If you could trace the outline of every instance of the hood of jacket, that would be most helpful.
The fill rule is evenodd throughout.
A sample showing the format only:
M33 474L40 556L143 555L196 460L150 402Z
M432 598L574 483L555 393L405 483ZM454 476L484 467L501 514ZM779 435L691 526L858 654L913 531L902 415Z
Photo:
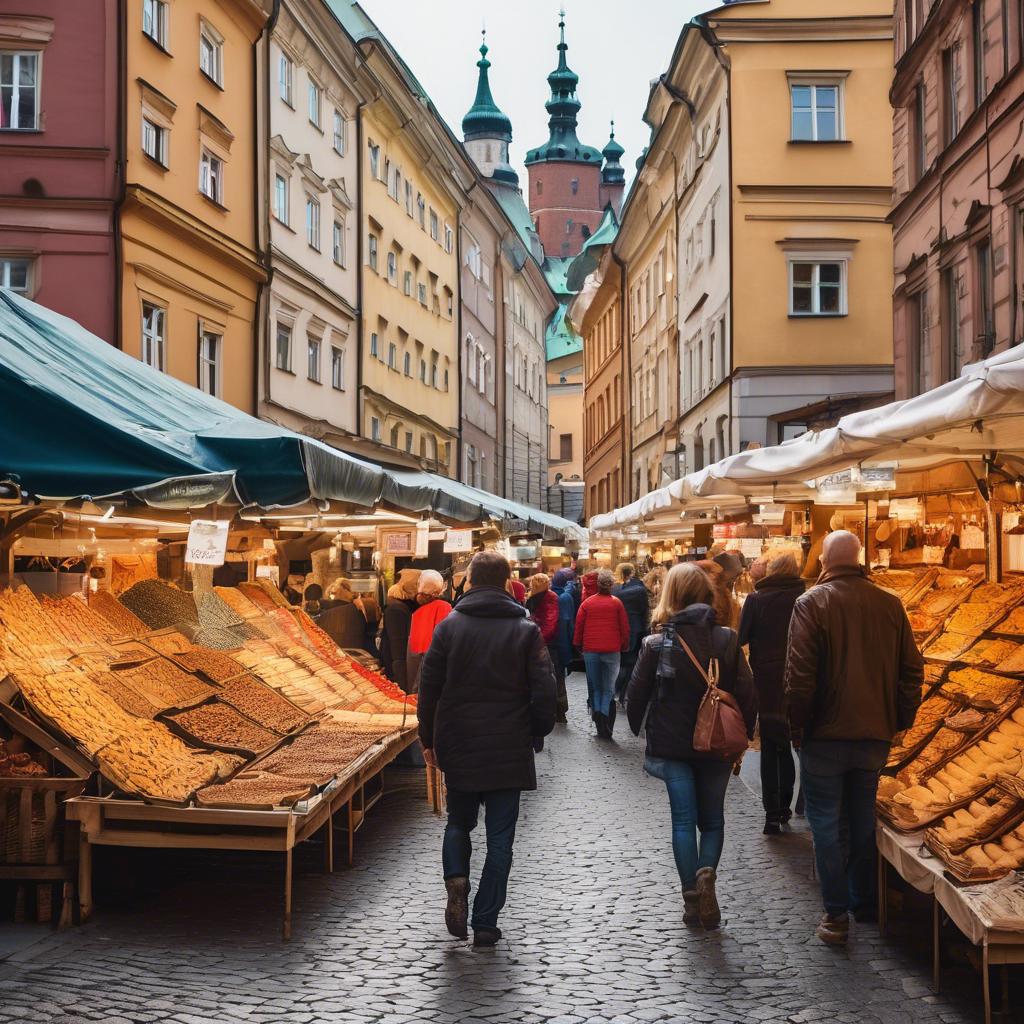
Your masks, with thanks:
M705 623L710 627L716 625L716 618L714 610L711 606L701 603L695 603L675 614L671 620L672 625L677 628L683 625L695 625Z
M805 589L806 581L799 576L781 576L780 575L764 577L755 584L755 591L797 589L801 591Z
M456 610L460 613L476 617L489 618L521 618L527 615L527 609L502 588L487 586L471 588L458 603Z
M551 589L560 592L570 585L576 579L576 573L571 569L567 568L563 568L556 571L551 582Z

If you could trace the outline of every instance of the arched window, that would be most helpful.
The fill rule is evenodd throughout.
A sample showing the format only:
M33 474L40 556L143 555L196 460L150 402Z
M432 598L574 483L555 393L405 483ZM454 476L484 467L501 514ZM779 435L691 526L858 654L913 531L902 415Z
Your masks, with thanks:
M694 436L694 471L701 471L705 466L705 457L703 433L703 425L699 425L696 430Z

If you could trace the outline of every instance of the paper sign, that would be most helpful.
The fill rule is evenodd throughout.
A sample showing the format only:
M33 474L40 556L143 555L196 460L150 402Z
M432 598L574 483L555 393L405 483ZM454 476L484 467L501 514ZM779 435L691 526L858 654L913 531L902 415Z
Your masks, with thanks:
M195 565L219 566L224 564L228 538L229 521L192 520L190 527L186 547L185 562Z
M427 523L417 524L415 535L415 545L414 556L417 558L424 558L428 556L429 552L429 528Z
M386 534L384 538L384 545L385 553L395 555L407 555L413 552L412 531L400 531Z
M464 530L457 530L453 529L445 532L444 553L463 553L471 551L473 546L473 531L468 529Z

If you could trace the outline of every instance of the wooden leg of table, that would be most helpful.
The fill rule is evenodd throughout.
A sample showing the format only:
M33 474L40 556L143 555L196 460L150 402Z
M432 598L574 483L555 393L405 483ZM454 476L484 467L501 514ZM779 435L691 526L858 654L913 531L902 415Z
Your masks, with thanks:
M989 972L989 954L987 941L983 941L983 959L982 963L983 985L984 1019L984 1024L991 1024L991 998Z
M286 852L285 865L284 915L283 924L283 940L288 941L291 937L292 895L293 851L290 846Z
M1009 978L1008 965L1003 964L1001 968L1001 1018L1004 1020L1008 1019L1009 1011Z
M938 899L933 896L933 927L932 931L933 945L933 982L932 986L935 993L939 992L941 987L940 974L940 905Z
M879 852L878 859L878 920L880 935L884 938L887 928L887 861Z
M329 810L328 817L325 826L325 871L328 873L333 873L334 867L333 837L333 810Z
M63 930L71 926L73 922L73 900L74 890L71 882L64 881L62 891L62 906L58 924L58 930Z
M431 765L427 765L425 769L426 789L426 799L428 804L431 804L432 808L436 810L435 801L435 770Z
M80 923L85 923L91 915L93 908L92 877L92 847L83 828L80 832L79 843L79 868L78 873L79 915Z
M354 837L355 825L354 802L354 796L347 802L347 840L346 863L348 867L352 867L354 862Z

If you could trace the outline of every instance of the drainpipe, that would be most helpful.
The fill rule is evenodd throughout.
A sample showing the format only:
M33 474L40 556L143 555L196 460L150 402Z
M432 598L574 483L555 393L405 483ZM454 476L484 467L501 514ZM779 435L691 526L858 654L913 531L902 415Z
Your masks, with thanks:
M112 300L113 312L113 344L119 350L123 349L123 244L121 228L121 213L126 197L126 120L127 66L126 19L125 0L117 0L116 5L118 22L116 36L117 82L117 101L114 182L114 200L111 212L114 273L114 284Z
M453 479L461 481L461 475L463 463L463 403L464 393L462 344L463 336L462 286L461 276L462 270L462 249L461 226L462 211L457 209L455 233L456 273L454 282L456 290L455 296L457 341L456 356L457 388L458 404L456 434L456 461Z
M362 161L363 155L363 115L366 101L360 101L356 108L356 223L357 227L356 264L356 370L355 374L356 398L356 414L355 435L359 438L363 438L362 429L363 421L362 366L364 338L363 283L364 234L362 218L365 209L363 193L364 174Z
M629 299L625 263L615 252L613 245L610 250L612 258L620 269L620 335L623 352L623 361L624 367L622 404L623 414L621 430L622 435L623 505L632 503L632 465L628 447L628 440L632 415L632 375L631 340L627 331L628 319L626 312Z

